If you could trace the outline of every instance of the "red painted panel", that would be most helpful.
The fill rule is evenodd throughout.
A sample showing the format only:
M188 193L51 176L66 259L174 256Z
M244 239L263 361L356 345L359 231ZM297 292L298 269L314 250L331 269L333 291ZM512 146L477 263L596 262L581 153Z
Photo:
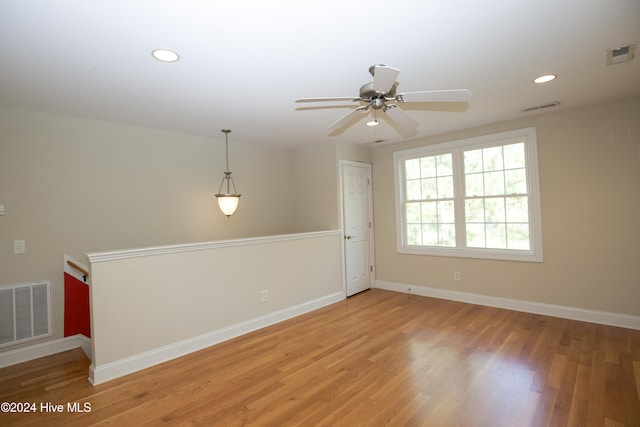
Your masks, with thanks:
M65 294L64 323L64 337L81 334L91 338L90 322L89 299L89 288L85 283L66 273L64 275Z

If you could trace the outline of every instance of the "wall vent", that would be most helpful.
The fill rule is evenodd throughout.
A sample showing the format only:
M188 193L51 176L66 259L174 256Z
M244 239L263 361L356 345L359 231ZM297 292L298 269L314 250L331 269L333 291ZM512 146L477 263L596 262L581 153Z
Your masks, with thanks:
M634 42L625 45L613 48L607 49L607 65L612 65L630 61L634 58L636 43Z
M0 348L44 337L51 335L51 281L41 281L29 283L4 286L0 287Z
M534 111L541 110L557 106L560 104L559 101L555 101L547 103L541 105L529 107L521 109L522 112L529 112Z

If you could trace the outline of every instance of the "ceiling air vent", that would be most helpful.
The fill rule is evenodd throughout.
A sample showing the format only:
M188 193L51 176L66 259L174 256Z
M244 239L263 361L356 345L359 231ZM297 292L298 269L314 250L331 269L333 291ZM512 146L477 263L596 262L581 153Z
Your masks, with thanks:
M634 42L622 46L613 48L607 49L607 65L612 65L630 61L634 58L636 43Z
M559 101L554 101L552 102L547 103L537 106L529 107L521 109L522 112L529 112L533 111L542 110L549 108L554 107L560 104Z

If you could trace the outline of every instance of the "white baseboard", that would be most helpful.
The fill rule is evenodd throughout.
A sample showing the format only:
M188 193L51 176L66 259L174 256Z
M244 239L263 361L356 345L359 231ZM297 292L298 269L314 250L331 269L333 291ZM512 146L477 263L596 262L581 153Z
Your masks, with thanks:
M83 335L79 334L72 336L48 341L0 353L0 368L9 366L39 358L62 352L80 347L91 361L91 340Z
M256 318L214 331L189 339L97 367L92 364L89 373L89 381L95 385L168 361L242 335L265 327L297 316L345 299L345 293L339 292Z
M409 284L377 280L375 286L376 288L405 293L475 304L556 317L627 328L640 330L640 317L637 316L572 307L540 303L524 300L490 296Z

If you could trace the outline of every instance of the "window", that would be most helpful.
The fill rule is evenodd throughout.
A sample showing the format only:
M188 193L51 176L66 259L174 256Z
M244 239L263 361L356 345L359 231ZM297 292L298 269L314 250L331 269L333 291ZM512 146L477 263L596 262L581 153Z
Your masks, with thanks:
M398 251L402 253L532 261L542 261L542 247L535 128L525 128L520 130L394 152L398 243Z

